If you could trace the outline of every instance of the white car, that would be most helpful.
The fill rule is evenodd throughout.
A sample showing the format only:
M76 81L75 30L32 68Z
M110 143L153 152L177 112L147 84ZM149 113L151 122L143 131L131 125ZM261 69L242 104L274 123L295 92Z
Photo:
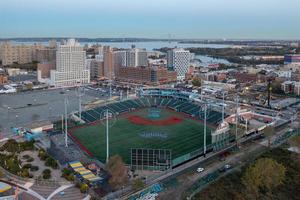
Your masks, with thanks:
M198 169L197 167L197 172L200 173L204 171L204 168L200 167Z

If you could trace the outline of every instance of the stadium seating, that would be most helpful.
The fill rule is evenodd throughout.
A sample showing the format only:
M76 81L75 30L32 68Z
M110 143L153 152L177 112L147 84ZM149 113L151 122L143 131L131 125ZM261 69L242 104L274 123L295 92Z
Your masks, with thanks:
M143 98L131 99L109 104L89 110L82 112L82 119L88 123L93 122L97 120L101 117L101 113L108 108L112 111L118 114L128 112L133 109L137 109L142 108L154 106L167 107L177 111L182 112L200 119L200 120L204 120L203 112L200 112L201 106L189 101L185 100L171 98L155 97L141 97ZM210 123L216 123L222 120L222 114L212 110L207 111L207 121ZM78 113L75 115L79 116Z

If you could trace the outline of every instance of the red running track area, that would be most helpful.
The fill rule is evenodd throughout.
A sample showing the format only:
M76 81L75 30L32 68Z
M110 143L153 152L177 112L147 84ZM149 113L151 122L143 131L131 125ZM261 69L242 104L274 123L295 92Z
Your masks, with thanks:
M160 120L156 120L146 119L142 117L135 115L131 116L130 116L127 118L131 123L139 125L148 125L161 126L172 125L177 124L182 122L182 119L177 117L171 117L166 119Z

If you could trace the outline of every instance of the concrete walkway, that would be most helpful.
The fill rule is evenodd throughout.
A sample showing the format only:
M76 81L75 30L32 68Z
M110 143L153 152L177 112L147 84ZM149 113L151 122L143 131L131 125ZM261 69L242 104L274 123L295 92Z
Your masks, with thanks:
M66 189L67 189L74 186L74 184L71 184L67 185L63 185L58 188L54 191L48 196L47 200L49 200L58 193L59 193L65 190Z

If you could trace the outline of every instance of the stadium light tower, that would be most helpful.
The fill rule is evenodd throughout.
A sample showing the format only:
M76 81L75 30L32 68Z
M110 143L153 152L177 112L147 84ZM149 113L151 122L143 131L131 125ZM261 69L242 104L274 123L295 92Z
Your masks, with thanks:
M109 159L109 131L108 116L109 118L108 113L108 108L106 111L106 154L107 152L106 159L106 163L108 163Z
M204 104L204 142L203 140L204 146L204 153L203 151L204 155L205 157L206 155L206 131L207 125L206 124L207 118L206 114L207 116L207 104Z
M106 125L106 164L109 160L109 154L110 156L109 149L109 128L111 128L114 124L116 121L114 112L110 110L107 107L107 109L101 112L100 115L100 121L105 127Z
M68 118L67 120L68 115L67 117L68 114L67 111L68 113L67 109L68 101L67 96L66 94L64 100L65 114L65 147L68 147L68 134L67 136L68 132L68 127L67 122Z
M79 108L79 118L82 119L81 115L82 113L82 96L84 96L84 89L85 88L81 87L81 83L78 83L78 85L76 89L77 89L76 92L77 98L78 96Z
M236 123L235 134L236 144L238 147L238 111L239 101L239 97L237 94L236 99L236 112L235 119Z

